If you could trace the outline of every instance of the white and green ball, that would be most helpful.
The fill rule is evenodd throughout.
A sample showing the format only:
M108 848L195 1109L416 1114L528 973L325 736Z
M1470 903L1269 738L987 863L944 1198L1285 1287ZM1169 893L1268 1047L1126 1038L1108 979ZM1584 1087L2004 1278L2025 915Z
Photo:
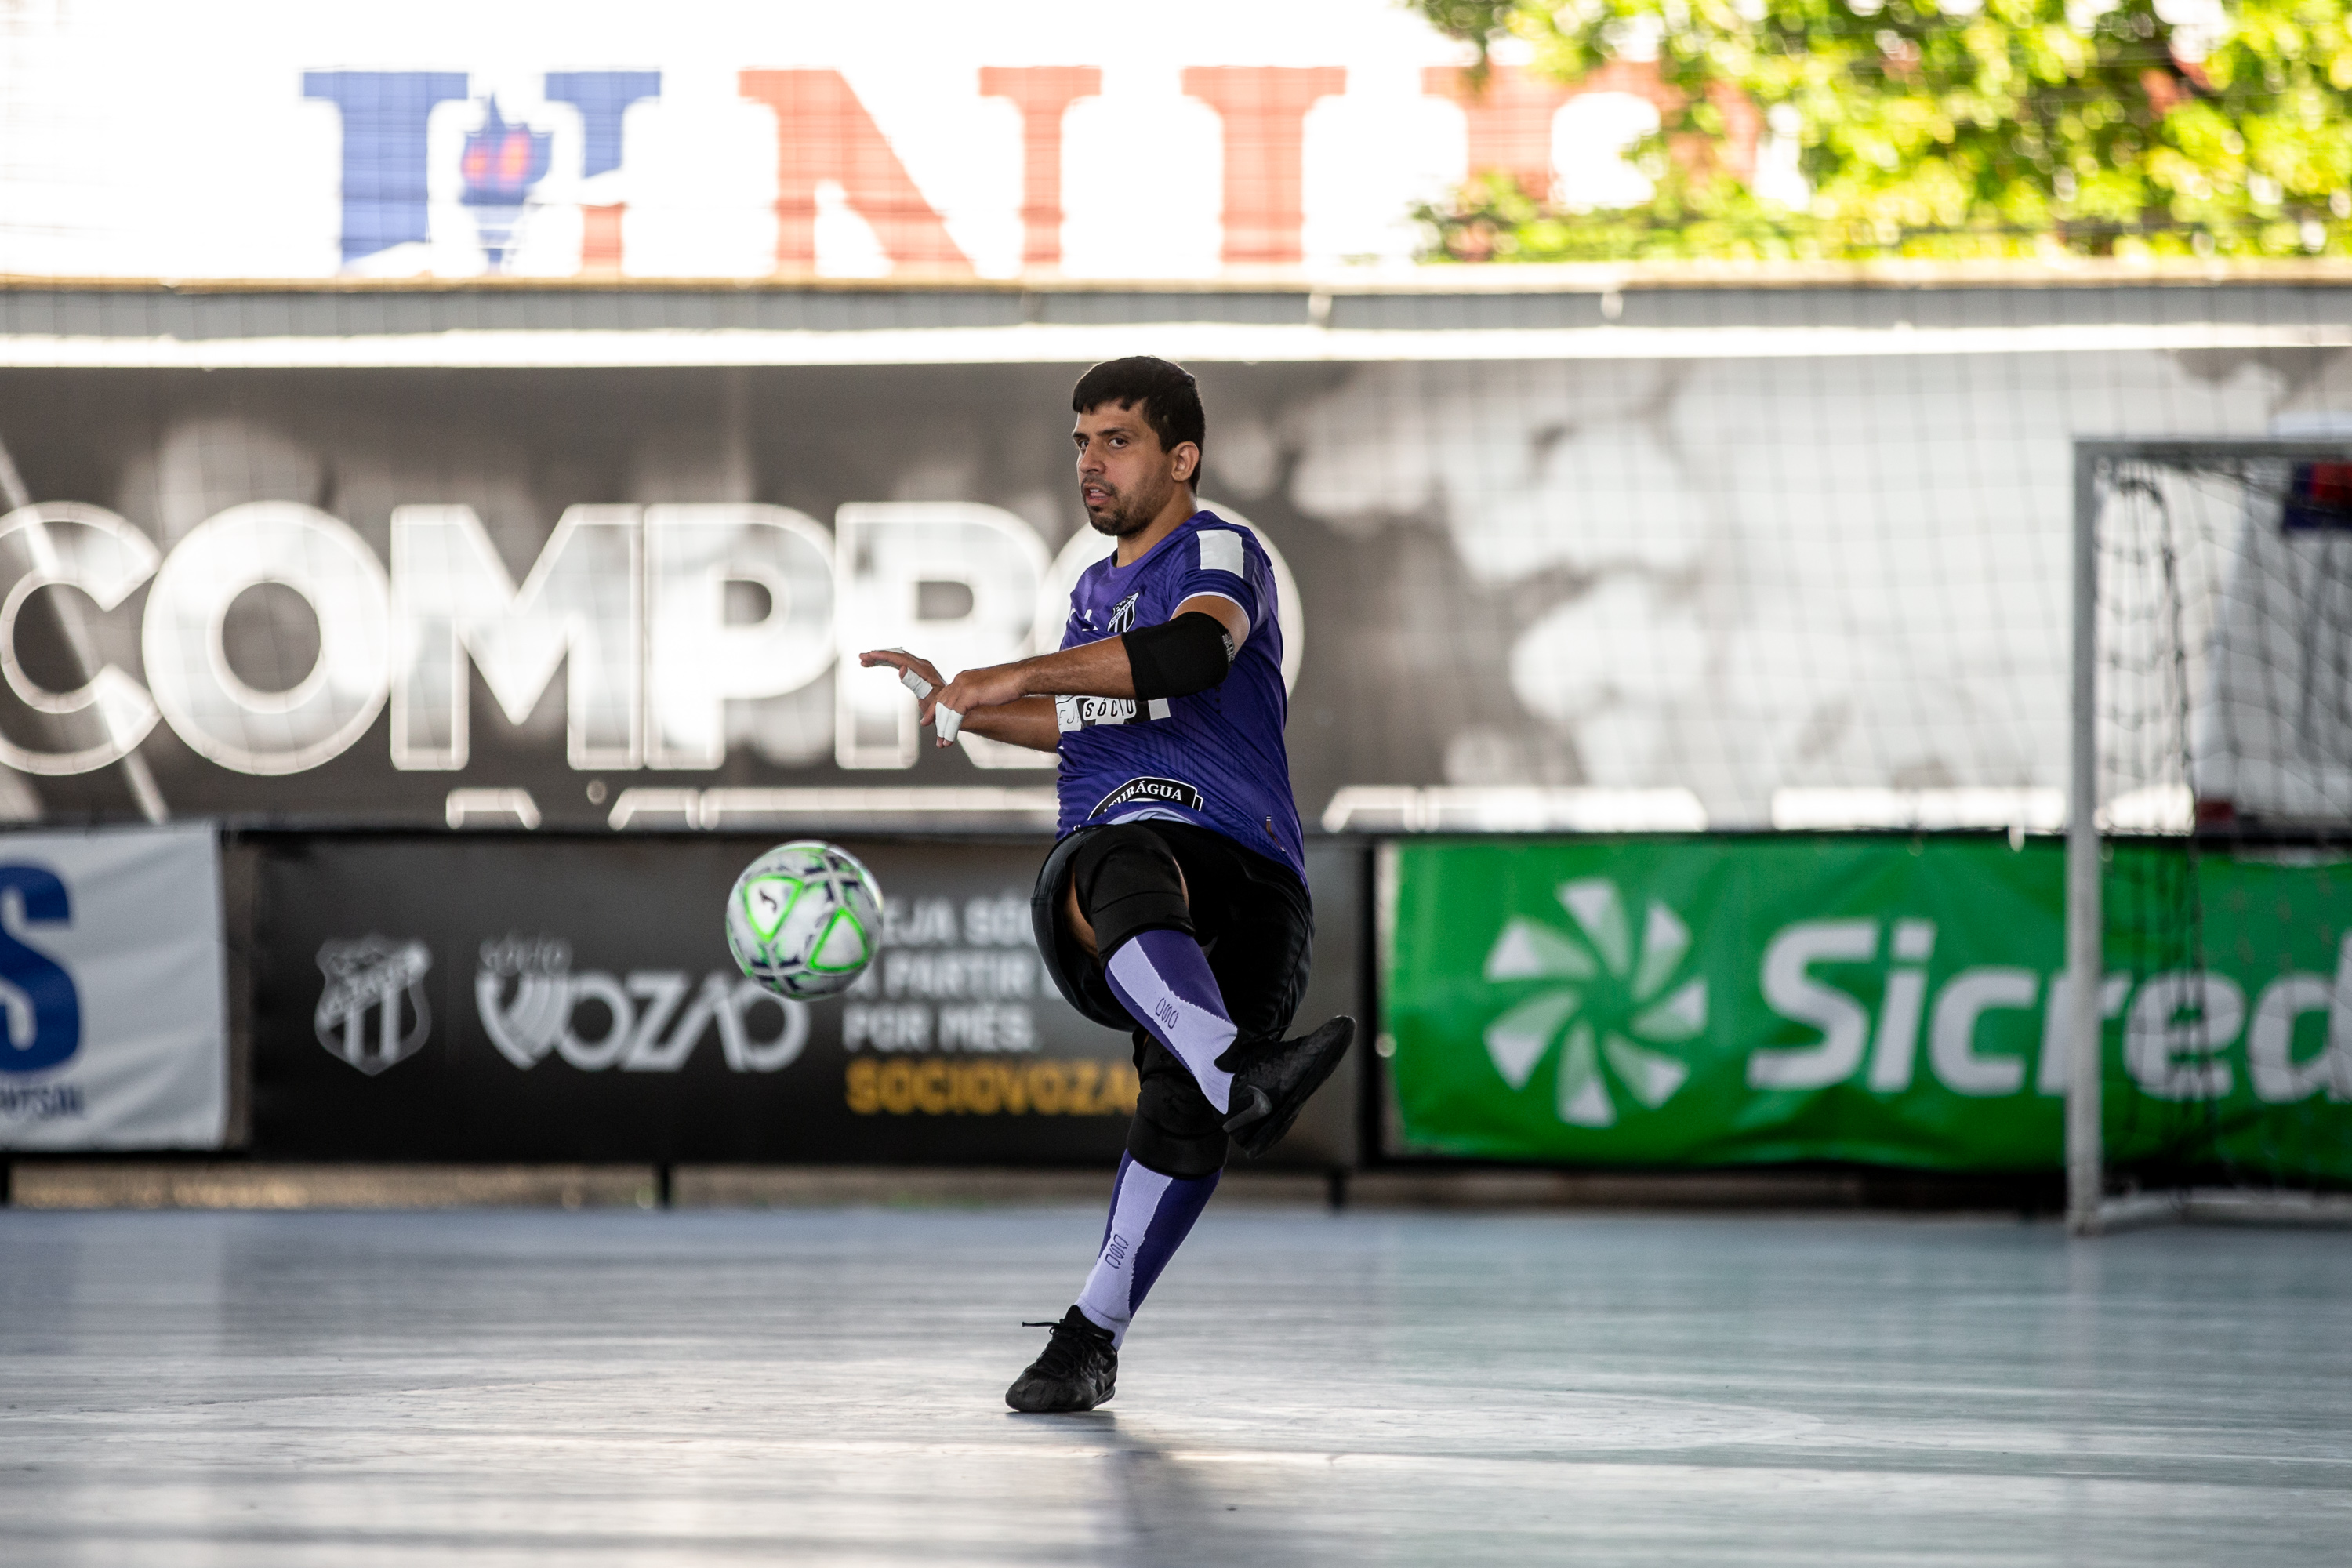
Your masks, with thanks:
M740 874L729 896L725 919L729 946L743 973L776 994L796 999L814 999L839 993L852 984L872 958L879 935L884 898L869 872L856 858L836 846L816 841L793 841L765 851Z

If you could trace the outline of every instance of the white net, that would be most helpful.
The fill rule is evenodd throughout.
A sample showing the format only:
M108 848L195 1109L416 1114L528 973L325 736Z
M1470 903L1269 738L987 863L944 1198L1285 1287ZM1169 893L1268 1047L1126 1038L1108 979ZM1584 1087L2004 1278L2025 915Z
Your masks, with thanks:
M1059 584L1097 540L1073 500L1068 389L1088 360L1149 349L1192 364L1210 412L1203 496L1254 527L1292 574L1283 592L1292 789L1307 823L1336 831L2056 830L2065 813L2071 431L2260 437L2273 428L2352 428L2352 352L2336 294L2284 289L1672 288L1438 291L1378 280L1173 295L1109 285L1056 289L257 287L209 290L0 289L0 431L32 501L121 524L45 523L57 562L0 547L0 599L20 589L20 672L0 688L0 813L61 820L132 812L117 759L134 745L173 812L354 821L520 820L519 790L550 827L709 824L838 790L903 817L901 789L1024 792L981 825L1032 826L1052 801L1043 757L918 744L911 696L854 655L898 643L960 668L1059 637ZM2229 796L2250 812L2330 687L2315 674L2229 757L2256 771ZM2110 805L2119 825L2179 819L2182 777L2139 763ZM2174 477L2157 485L2187 528L2235 519L2223 480ZM55 634L51 602L71 594L92 664ZM2269 643L2243 638L2255 687L2287 668ZM125 702L70 706L110 667ZM2305 624L2267 599L2247 608L2250 628Z
M2101 800L2107 826L2119 831L2184 830L2190 826L2336 829L2352 823L2352 464L2315 459L2259 443L2121 459L2107 468L2100 526Z
M2109 1174L2125 1184L2342 1184L2352 1167L2352 463L2325 450L2273 442L2117 446L2095 459L2097 757L2107 974L2103 1001L2112 1044L2101 1151Z

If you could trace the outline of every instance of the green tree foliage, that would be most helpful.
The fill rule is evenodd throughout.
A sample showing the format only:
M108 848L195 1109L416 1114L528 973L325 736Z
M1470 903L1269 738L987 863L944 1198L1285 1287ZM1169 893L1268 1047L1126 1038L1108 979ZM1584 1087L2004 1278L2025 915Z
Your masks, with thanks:
M1437 26L1479 45L1482 75L1492 47L1531 57L1534 68L1572 81L1613 59L1650 60L1682 104L1627 153L1655 187L1645 205L1612 211L1570 212L1499 174L1480 172L1447 203L1422 209L1437 258L1541 261L1714 257L1795 258L2215 255L2240 257L2352 253L2352 26L2342 0L1418 0ZM1808 199L1768 200L1731 169L1725 108L1743 95L1795 149Z

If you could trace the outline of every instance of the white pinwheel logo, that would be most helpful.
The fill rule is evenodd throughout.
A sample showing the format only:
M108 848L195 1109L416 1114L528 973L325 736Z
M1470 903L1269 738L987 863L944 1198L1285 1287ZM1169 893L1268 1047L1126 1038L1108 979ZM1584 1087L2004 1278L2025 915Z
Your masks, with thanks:
M1515 1090L1525 1088L1554 1039L1566 1037L1557 1073L1557 1112L1563 1122L1596 1130L1616 1123L1621 1094L1649 1110L1664 1105L1690 1076L1685 1062L1660 1047L1690 1040L1705 1031L1707 1013L1706 980L1702 974L1676 982L1692 943L1688 928L1674 911L1654 900L1647 903L1637 952L1619 889L1607 879L1594 878L1563 883L1555 893L1582 939L1546 923L1517 916L1507 923L1486 959L1483 973L1488 983L1559 981L1510 1007L1488 1025L1483 1037L1496 1070Z

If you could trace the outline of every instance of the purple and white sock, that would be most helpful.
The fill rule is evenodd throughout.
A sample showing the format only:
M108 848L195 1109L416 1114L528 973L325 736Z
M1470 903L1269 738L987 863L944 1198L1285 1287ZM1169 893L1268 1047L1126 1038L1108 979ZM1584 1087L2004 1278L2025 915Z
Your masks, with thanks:
M1113 1333L1115 1345L1122 1343L1134 1313L1176 1249L1195 1223L1218 1184L1218 1173L1201 1178L1178 1178L1150 1170L1122 1153L1101 1250L1076 1304L1085 1318Z
M1228 1016L1219 987L1200 945L1189 934L1165 928L1141 931L1115 950L1105 969L1113 994L1142 1027L1186 1065L1209 1101L1220 1113L1229 1111L1233 1075L1216 1066L1216 1058L1233 1044L1238 1030Z

